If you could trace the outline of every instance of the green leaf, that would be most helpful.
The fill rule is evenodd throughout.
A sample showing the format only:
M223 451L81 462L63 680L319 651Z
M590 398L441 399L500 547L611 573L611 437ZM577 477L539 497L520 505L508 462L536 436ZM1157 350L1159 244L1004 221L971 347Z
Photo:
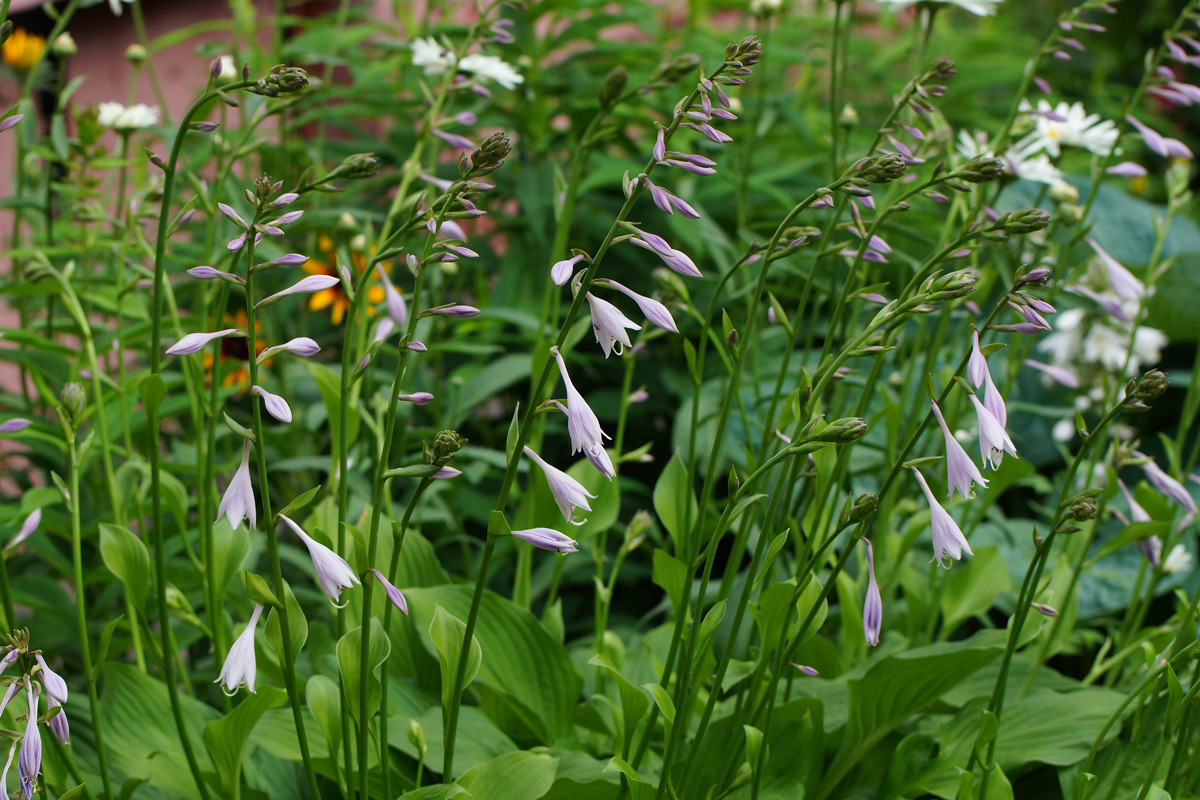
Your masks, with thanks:
M763 734L761 730L750 725L744 725L745 738L746 760L749 765L752 772L757 772L759 767L759 760L762 753L763 741Z
M656 794L654 785L642 779L636 770L622 758L613 757L605 768L605 772L617 771L624 775L628 783L632 800L654 800Z
M687 596L687 589L691 576L691 572L687 564L671 555L661 548L655 548L653 555L652 582L662 588L666 593L676 613L680 613L684 602Z
M721 598L706 614L701 624L697 646L692 665L693 669L702 661L710 646L717 629L724 617L727 602L725 598Z
M107 660L108 653L113 635L120 624L125 619L124 615L119 615L107 623L102 631L99 642L92 670L92 681L97 680Z
M616 666L606 655L595 655L588 661L589 665L600 667L610 671L615 677L621 702L622 720L622 752L629 753L629 744L636 726L649 707L649 698L636 686L627 680Z
M239 572L249 553L252 538L244 531L235 531L230 527L226 518L222 517L212 528L214 556L214 564L212 576L218 596L223 596L233 577Z
M1162 537L1170 531L1171 521L1167 520L1151 520L1144 522L1136 522L1127 526L1119 533L1100 547L1096 554L1089 559L1085 566L1090 566L1119 551L1141 539L1156 536Z
M143 379L139 386L139 393L147 413L156 411L167 394L166 385L160 375L150 374Z
M341 691L337 683L324 675L318 674L308 679L305 690L305 699L310 712L317 721L322 730L331 753L337 753L341 743Z
M308 490L297 496L276 513L276 517L283 516L291 517L297 511L307 506L316 494L322 487L319 485Z
M140 610L150 587L150 556L147 548L140 538L124 527L105 523L99 524L101 557L106 567L121 580L135 608Z
M945 629L949 632L954 631L958 625L975 615L985 613L992 605L998 595L1011 589L1012 581L999 547L976 547L975 556L945 573L941 601L942 612L945 618Z
M266 580L260 576L250 571L243 571L243 578L244 589L248 598L255 603L272 608L282 608L282 603L270 588Z
M255 433L248 428L233 420L227 412L223 412L223 422L229 430L236 435L252 443L256 441Z
M285 581L284 586L290 637L291 653L294 658L300 653L308 636L308 624L307 619L293 593L289 585ZM291 668L286 663L278 614L280 608L272 608L266 623L266 640L273 648L284 668Z
M699 506L685 465L677 452L658 478L653 491L653 505L663 526L671 537L676 555L684 555L690 552L688 548L691 528L695 525L699 512Z
M454 690L461 661L466 628L466 623L447 611L440 603L435 605L432 619L428 630L430 638L436 649L441 670L441 695L443 712L448 713L455 699ZM474 679L478 672L482 661L482 649L476 637L472 636L465 668L462 689L466 689Z
M508 461L512 461L519 435L519 429L520 425L519 420L520 403L518 402L515 406L506 437L506 446L505 451Z
M675 707L672 698L665 688L659 684L653 683L642 685L651 695L662 714L668 723L673 723L675 718Z
M505 754L469 770L455 783L471 792L474 800L536 800L548 792L553 784L559 761L551 756L531 753L526 750Z
M231 795L240 780L242 753L246 742L264 712L282 705L286 702L286 694L280 690L270 686L261 686L256 693L252 693L232 711L221 719L210 722L205 726L203 738L225 792Z
M350 714L356 720L360 718L360 692L364 677L369 681L367 699L368 707L372 716L377 709L382 695L382 685L375 672L387 658L391 649L390 641L383 629L379 618L373 616L370 621L371 629L368 654L365 670L361 657L362 638L360 626L348 631L338 642L336 648L337 658Z
M59 796L58 800L74 800L82 795L85 784L81 784Z

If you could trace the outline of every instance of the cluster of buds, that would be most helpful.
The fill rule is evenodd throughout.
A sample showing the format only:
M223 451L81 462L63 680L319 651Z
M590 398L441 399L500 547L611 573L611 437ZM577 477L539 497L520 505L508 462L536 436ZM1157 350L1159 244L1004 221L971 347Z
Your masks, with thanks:
M924 302L930 303L943 302L967 296L974 291L976 280L975 276L968 270L959 270L948 273L932 275L923 282L918 293Z
M303 68L278 65L273 67L267 76L258 80L255 85L247 89L252 93L274 98L287 94L291 94L301 91L309 85L309 75Z
M931 111L932 107L927 102L930 98L943 96L946 87L943 82L953 77L956 73L954 62L946 56L940 56L932 62L929 70L914 82L909 103L913 110L923 116Z
M1047 285L1052 273L1048 267L1039 267L1027 268L1021 269L1015 279L1013 287L1014 291L1026 288L1041 288Z
M879 497L876 493L868 492L858 496L848 510L846 517L846 524L853 524L864 521L875 514L879 505Z
M62 744L69 743L69 727L63 706L67 701L68 689L65 681L49 667L40 651L29 649L29 630L17 630L6 636L7 646L0 660L0 675L20 660L23 667L21 676L3 678L7 686L0 703L0 715L23 687L26 694L27 704L23 733L12 741L7 762L0 776L0 788L6 787L7 773L19 746L17 761L22 795L29 799L38 789L38 777L41 771L42 753L41 733L37 723L44 723ZM46 711L39 714L39 695L46 697Z
M1125 388L1126 399L1125 403L1128 408L1138 410L1147 410L1149 406L1146 401L1157 399L1165 392L1169 385L1165 375L1162 371L1155 369L1147 372L1139 379L1130 379Z
M1050 222L1050 214L1043 209L1030 207L998 216L991 227L982 233L983 238L995 241L1003 241L1008 234L1022 235L1037 232L1045 229Z
M867 423L860 417L848 417L835 420L815 435L814 440L817 441L838 444L845 444L855 442L867 433L868 427Z
M501 132L488 137L468 158L465 154L459 164L460 172L464 179L483 177L499 169L512 150L512 146L508 136Z
M628 69L621 64L611 70L607 76L598 93L599 104L602 110L610 109L616 105L625 91L628 79Z
M1022 291L1013 291L1008 296L1006 304L1022 317L1022 322L1013 324L993 325L991 329L1024 334L1036 334L1052 330L1052 326L1043 315L1052 315L1056 313L1056 309L1047 302Z
M965 181L976 184L991 182L999 179L1006 174L1004 162L996 158L985 156L977 156L966 163L963 167L955 172ZM967 190L968 186L959 187L947 181L947 185L960 190Z
M892 153L887 155L865 157L854 163L843 173L843 177L849 177L851 181L850 185L857 187L864 187L869 183L878 184L891 182L904 176L908 170L902 155Z

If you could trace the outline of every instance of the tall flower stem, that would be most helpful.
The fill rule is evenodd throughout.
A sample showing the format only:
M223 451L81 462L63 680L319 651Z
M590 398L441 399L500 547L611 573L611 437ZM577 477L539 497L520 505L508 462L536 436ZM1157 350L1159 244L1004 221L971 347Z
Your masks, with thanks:
M146 402L147 423L151 438L150 449L151 496L152 502L150 532L155 559L156 593L161 632L163 660L163 676L184 754L202 800L209 800L209 794L185 725L175 675L171 644L170 612L166 596L166 558L162 533L161 455L159 444L159 404ZM165 256L177 165L189 124L202 107L218 96L216 91L208 91L188 109L178 129L166 164L155 250L154 282L151 309L152 326L150 347L151 375L147 380L156 381L161 390L166 391L160 375L162 358L161 334L164 298L167 288L165 278ZM228 92L253 85L251 81L242 81L223 87Z
M107 749L104 739L104 725L99 709L95 682L92 678L93 670L89 636L87 601L84 589L80 497L80 471L78 447L73 423L69 425L64 417L72 411L59 411L64 418L63 431L68 457L68 502L70 516L73 575L77 623L84 673L88 677L87 688L89 707L92 719L97 759L105 795L113 797L109 769Z
M262 421L262 403L254 399L252 403L252 421L262 512L275 595L284 606L275 610L280 624L280 634L283 651L281 669L290 704L305 772L313 798L321 798L310 754L295 668L295 654L290 634L290 625L284 579L283 581L275 521L271 505L265 451L265 431ZM261 211L257 210L246 238L246 283L245 288L247 328L250 341L248 365L251 386L259 386L259 365L255 353L254 340L256 327L254 254L255 246L254 226L260 222Z

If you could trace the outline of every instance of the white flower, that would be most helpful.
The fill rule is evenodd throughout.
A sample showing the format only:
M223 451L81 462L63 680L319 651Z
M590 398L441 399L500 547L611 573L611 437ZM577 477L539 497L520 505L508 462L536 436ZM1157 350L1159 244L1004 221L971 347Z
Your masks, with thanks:
M1036 146L1055 158L1060 155L1062 146L1079 147L1101 155L1108 155L1117 141L1118 132L1113 121L1103 120L1096 114L1088 115L1081 103L1070 104L1062 102L1053 107L1044 99L1039 99L1037 113L1033 115L1035 130L1021 141ZM1028 101L1023 100L1020 107L1023 112L1034 112Z
M606 358L615 350L619 356L623 351L617 345L630 348L631 344L627 330L640 330L641 326L631 321L615 306L589 292L586 296L590 306L593 327L597 341L604 351Z
M936 402L931 400L932 407L944 437L946 452L948 499L952 499L956 488L965 499L970 496L972 481L986 488L987 482L982 476L980 471L969 457L962 446L950 431Z
M990 16L996 13L996 6L1001 0L934 0L937 2L948 5L952 5L979 16ZM904 7L916 4L919 0L879 0L886 5Z
M1004 154L1002 159L1009 173L1017 177L1032 181L1053 185L1062 180L1062 172L1053 165L1046 154L1040 152L1041 145L1027 139L1009 148ZM957 152L967 160L978 157L996 157L988 143L988 137L986 133L978 131L972 135L961 129L958 136Z
M1017 453L1014 445L1002 425L985 405L981 403L976 395L970 394L969 396L977 412L981 457L995 469L999 467L1004 452L1008 452L1015 457Z
M563 357L557 347L551 347L551 353L556 360L567 392L567 402L566 411L573 454L582 450L591 457L603 451L603 439L610 437L602 431L597 416L570 380ZM616 476L609 463L609 470L599 469L609 480Z
M446 71L454 65L454 55L435 41L432 37L414 38L410 45L412 52L412 62L414 66L421 67L426 75L440 75Z
M125 132L148 127L158 124L160 115L158 107L139 104L127 107L115 102L104 102L99 104L97 121L103 126Z
M49 668L41 654L36 654L35 659L41 669L41 680L46 690L47 695L57 700L60 704L66 702L68 697L68 688L63 678Z
M244 441L241 463L225 492L219 504L217 521L224 515L232 528L236 530L243 519L248 520L250 530L256 526L256 508L249 466L250 441Z
M309 552L323 593L335 607L344 607L345 603L339 606L337 602L343 590L354 585L360 585L360 582L347 562L329 548L313 539L292 520L280 513L279 518L303 541Z
M498 57L476 53L465 56L458 64L458 71L471 73L477 78L493 80L505 88L513 89L524 81L523 77L509 64Z
M968 543L957 524L934 497L923 476L917 468L912 467L929 505L931 517L931 534L935 561L941 566L950 566L942 562L947 555L952 560L960 560L963 552L973 555Z
M1190 571L1193 565L1193 558L1191 553L1181 544L1174 547L1163 562L1162 567L1165 573L1172 574Z
M544 461L535 451L527 446L523 449L525 454L541 467L555 502L566 520L572 524L581 525L585 520L581 519L577 520L573 517L573 512L576 507L591 512L588 500L596 497L590 494L583 485L573 478Z
M255 693L256 664L254 644L256 627L264 607L260 605L256 605L250 619L245 628L230 648L219 676L214 682L222 684L222 690L229 696L235 695L240 686L245 685L251 693Z

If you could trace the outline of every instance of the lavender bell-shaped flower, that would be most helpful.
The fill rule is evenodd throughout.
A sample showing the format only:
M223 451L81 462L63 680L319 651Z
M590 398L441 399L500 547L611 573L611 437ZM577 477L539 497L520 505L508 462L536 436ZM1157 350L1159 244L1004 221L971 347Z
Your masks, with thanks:
M882 601L875 574L873 559L873 548L871 542L864 537L863 541L867 549L867 560L869 579L867 591L863 605L863 626L866 643L871 646L879 645L882 621Z
M985 356L981 352L979 341L979 333L977 329L972 329L972 351L968 361L967 374L972 385L977 388L983 384L988 373L988 368Z
M63 678L51 670L46 663L42 655L39 653L35 655L35 659L41 670L41 680L48 696L56 700L60 703L65 703L68 698L68 688Z
M20 739L15 739L10 746L9 753L3 769L0 773L0 790L7 791L7 776L9 772L21 741Z
M286 516L278 515L281 520L303 541L309 552L323 593L335 607L344 607L345 603L339 605L337 602L343 590L354 585L360 585L360 582L347 562L329 548L313 539L294 522Z
M577 541L560 532L550 528L541 527L529 528L531 529L515 530L511 532L513 536L523 540L539 548L564 554L568 553L577 552Z
M990 464L993 469L998 468L1003 459L1003 453L1007 452L1016 457L1017 453L1014 445L1002 425L985 405L981 403L976 395L970 394L969 396L977 412L981 456L984 461Z
M556 361L567 392L567 402L566 411L573 454L582 450L590 459L596 455L598 451L603 451L603 439L610 437L602 431L597 416L573 384L566 369L565 361L557 347L551 347L551 353ZM599 469L609 480L616 476L609 462L607 470Z
M1145 294L1145 289L1142 283L1127 269L1101 248L1097 242L1089 237L1086 241L1092 247L1104 268L1108 279L1115 293L1123 299L1135 302L1139 302Z
M1135 450L1134 455L1148 460L1142 466L1148 482L1158 491L1192 514L1198 513L1197 504L1186 488L1168 474L1150 458Z
M522 451L542 469L556 504L566 520L572 524L581 525L586 520L574 518L573 512L576 507L591 512L587 499L595 499L584 486L566 473L550 465L526 445Z
M373 568L369 571L374 574L376 578L383 587L389 599L403 614L408 615L408 608L407 603L400 589L393 585L379 570Z
M195 332L185 335L180 341L165 350L166 355L179 356L189 355L197 353L214 340L231 336L246 336L243 331L236 329L227 329L210 333Z
M928 502L931 516L931 532L934 555L933 560L941 566L950 566L942 561L948 556L950 560L961 560L963 552L973 555L968 543L957 524L950 515L937 501L920 471L914 466L912 469Z
M66 715L65 708L61 708L62 704L55 698L48 694L47 697L47 711L53 711L56 707L61 709L49 719L47 724L58 741L62 744L68 744L70 738L69 723Z
M1040 371L1059 384L1068 388L1075 389L1079 388L1079 379L1073 372L1066 368L1046 364L1030 359L1025 359L1024 364Z
M219 676L214 682L222 684L222 690L229 696L234 696L242 684L246 686L251 694L255 693L256 666L255 653L255 630L263 610L264 605L256 605L245 628L230 648Z
M28 715L23 738L18 757L18 771L21 783L21 788L26 800L31 800L41 766L42 746L38 723L37 701L34 685L31 680L27 684L28 706Z
M678 329L674 320L666 306L657 300L642 295L612 280L606 279L597 279L595 283L608 286L624 294L634 300L641 311L650 322L663 329L678 334Z
M931 405L944 437L946 452L948 499L952 499L956 488L965 499L970 496L972 481L986 488L987 484L979 469L973 462L948 427L937 403L931 400Z
M218 510L217 521L225 515L232 529L236 530L243 519L248 520L250 530L256 526L256 507L249 466L250 445L249 441L244 441L242 459L240 465L221 499Z
M313 294L327 290L337 285L341 281L340 277L329 275L309 275L287 288L258 301L255 305L256 309L269 305L285 297L295 294Z
M283 344L265 348L258 356L256 360L260 364L275 354L284 351L303 357L309 357L319 352L321 348L313 339L306 337L297 337Z
M640 330L641 326L631 321L615 306L589 292L586 296L591 312L593 327L597 341L604 351L606 358L615 350L619 357L623 351L622 347L630 347L631 344L627 330Z
M1007 412L1006 405L988 370L985 374L983 406L993 415L1002 428L1007 426Z
M570 280L573 273L575 264L585 258L584 254L580 253L568 259L558 261L551 267L551 275L552 281L555 285L560 286L564 285Z
M392 282L382 264L377 264L376 268L384 286L386 307L390 318L395 324L397 328L403 328L407 325L408 314L407 305L401 294Z

